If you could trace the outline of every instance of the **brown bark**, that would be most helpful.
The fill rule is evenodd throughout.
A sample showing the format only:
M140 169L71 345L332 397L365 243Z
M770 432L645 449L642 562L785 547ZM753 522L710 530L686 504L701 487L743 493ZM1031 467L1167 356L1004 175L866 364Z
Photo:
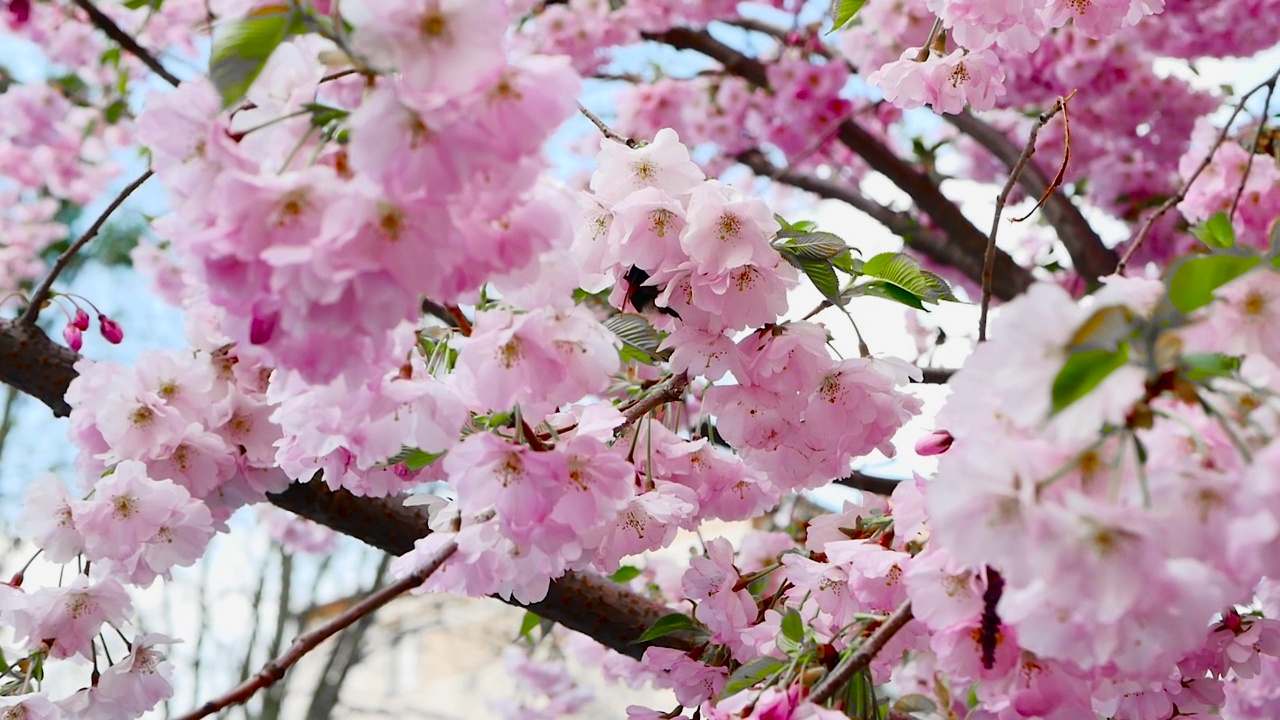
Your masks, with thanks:
M623 586L591 573L570 573L552 584L546 600L525 607L542 617L588 635L612 649L638 659L647 645L632 644L654 621L671 612L666 606L634 593ZM345 491L330 491L317 477L308 482L296 483L281 493L267 497L273 504L395 555L403 554L428 532L425 516L396 498L385 499L356 497ZM0 320L0 380L44 402L58 416L67 416L71 409L62 397L77 374L73 366L80 355L51 341L39 328ZM693 646L688 637L676 633L649 644L688 649Z

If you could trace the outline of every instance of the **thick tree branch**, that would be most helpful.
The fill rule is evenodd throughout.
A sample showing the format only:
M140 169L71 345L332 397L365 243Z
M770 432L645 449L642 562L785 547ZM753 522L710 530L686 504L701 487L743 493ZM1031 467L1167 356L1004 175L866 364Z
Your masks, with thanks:
M1077 207L1060 189L1055 188L1044 205L1044 217L1056 231L1072 258L1076 271L1091 282L1114 271L1117 263L1117 254L1105 245ZM968 135L1010 169L1016 162L1021 151L1006 135L966 110L959 114L945 114L941 116L964 134ZM770 36L780 43L787 43L790 31L763 21L749 18L741 18L727 21L731 25ZM1041 197L1049 187L1049 181L1037 167L1028 167L1019 179L1020 186L1032 197ZM813 51L826 59L839 58L824 46L818 44ZM857 70L850 64L851 71Z
M637 659L649 644L686 649L693 647L686 636L670 635L644 645L632 643L658 619L671 612L666 606L628 591L627 587L590 573L571 573L551 584L547 598L526 608L542 617L588 635L604 645ZM332 491L316 478L310 482L291 484L283 493L267 496L271 503L392 554L401 555L412 549L415 541L427 534L427 518L417 509L403 506L401 498L382 499L356 497L345 491ZM39 328L0 320L0 380L43 401L57 416L66 416L71 411L63 397L76 372L73 366L80 355L51 341Z
M973 263L980 265L988 237L973 224L951 200L947 198L928 176L920 172L899 157L877 138L852 120L847 119L840 123L836 135L840 142L911 197L915 203L947 237L948 244L954 245L959 254L970 256ZM646 39L662 42L676 48L697 51L721 63L727 71L761 88L769 88L765 64L717 40L704 30L675 28L664 32L645 34ZM1030 283L1030 274L1025 272L1001 280L1022 292Z
M981 253L975 255L955 244L942 234L921 225L919 221L908 213L891 209L867 198L851 186L792 171L782 173L757 150L738 155L738 160L762 177L773 177L776 181L814 193L825 198L839 200L866 214L902 238L908 247L936 261L955 268L976 283L981 284L983 265ZM1032 282L1031 274L1017 264L1003 251L998 250L993 290L998 298L1007 300L1017 296Z
M48 406L57 417L69 416L70 407L63 398L67 388L77 374L73 366L80 356L69 348L56 344L38 327L0 319L0 381L36 398Z
M1073 266L1079 275L1091 283L1114 272L1119 259L1115 251L1107 247L1073 202L1058 188L1050 194L1042 209L1045 218L1055 230L1072 259ZM1012 171L1020 158L1021 150L1003 133L967 111L943 117L955 127L972 138ZM1041 197L1049 187L1049 180L1036 165L1027 165L1018 177L1018 183L1029 196Z

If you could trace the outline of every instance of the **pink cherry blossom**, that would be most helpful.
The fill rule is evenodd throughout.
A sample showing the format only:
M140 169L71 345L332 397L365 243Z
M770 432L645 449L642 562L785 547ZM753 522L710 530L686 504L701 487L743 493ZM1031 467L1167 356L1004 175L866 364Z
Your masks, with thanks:
M87 576L79 575L62 587L41 589L31 594L9 594L0 601L0 614L14 631L17 638L33 647L46 643L50 658L65 658L78 655L88 658L92 656L91 643L105 623L119 626L129 618L132 608L127 591L111 577L93 583Z
M176 641L164 635L151 633L135 639L127 655L103 672L97 687L100 700L118 707L129 713L141 714L150 710L173 694L172 679L173 667L156 646L171 644Z
M679 197L703 185L704 175L690 159L687 150L674 130L665 127L655 135L653 141L641 147L633 149L612 140L602 139L597 159L598 169L591 179L590 188L603 202L611 205L621 201L635 191L645 188L657 188L672 197Z

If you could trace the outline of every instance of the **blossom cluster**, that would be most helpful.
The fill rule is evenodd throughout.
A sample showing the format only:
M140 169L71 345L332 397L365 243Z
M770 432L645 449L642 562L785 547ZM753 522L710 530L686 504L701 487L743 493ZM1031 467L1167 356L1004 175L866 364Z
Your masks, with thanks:
M353 52L383 74L375 85L361 73L325 80L324 58L339 51L332 42L308 35L278 47L247 95L250 105L228 116L219 112L222 100L209 81L191 80L173 93L152 96L139 122L139 139L151 149L154 169L173 194L173 212L155 225L208 289L208 299L228 313L224 328L233 341L266 349L272 366L296 371L310 382L326 382L370 363L379 364L394 347L396 327L418 316L420 295L448 305L470 298L483 281L528 264L535 254L549 248L556 225L554 209L534 183L543 164L539 147L572 110L579 79L563 59L532 56L508 61L505 50L506 10L494 0L435 9L435 4L399 2L351 15ZM343 121L343 142L317 126L317 112ZM404 31L438 21L434 35Z
M1103 97L1075 111L1074 155L1095 180L1079 192L1100 209L1131 219L1198 172L1178 209L1194 223L1226 210L1245 248L1265 249L1280 205L1276 164L1247 138L1219 145L1205 115L1217 100L1149 67L1156 52L1191 56L1198 31L1215 37L1259 5L1241 0L1211 12L1170 6L1171 34L1158 39L1141 19L1164 9L1160 0L872 2L836 52L797 29L748 77L717 71L641 85L621 99L623 140L607 132L585 191L574 194L548 177L542 147L574 109L581 73L603 68L604 48L736 16L737 2L387 0L305 6L338 24L280 42L241 102L204 77L148 96L136 130L175 209L152 225L167 242L135 253L189 317L189 350L143 353L134 368L82 360L66 397L76 460L74 491L50 475L33 484L17 526L52 562L78 565L59 587L25 588L22 573L0 588L0 618L35 667L46 660L97 659L103 631L130 621L129 585L146 586L196 561L238 508L312 478L359 496L414 496L429 507L429 533L392 566L403 577L447 545L457 551L420 589L539 601L566 571L610 572L712 519L756 519L795 494L844 476L867 453L894 455L894 434L923 408L904 388L919 370L891 357L833 358L823 324L784 320L801 275L780 234L784 226L764 201L712 176L754 150L781 152L793 170L839 165L856 185L868 166L831 140L855 115L871 139L891 146L900 109L929 105L939 112L1042 106L1084 84ZM1280 644L1280 495L1277 491L1280 280L1270 256L1239 255L1250 263L1185 312L1173 309L1174 280L1114 277L1084 302L1045 282L999 310L990 340L970 355L922 452L941 455L937 474L778 531L707 541L685 569L653 563L631 582L688 613L696 650L649 647L641 664L610 666L672 688L679 704L709 718L837 718L857 712L848 699L813 698L815 681L858 650L910 602L913 616L854 679L875 704L876 687L928 698L934 717L1165 720L1170 717L1275 715ZM13 169L1 216L0 289L33 280L41 251L65 232L58 203L87 203L113 175L107 151L132 138L47 83L6 88L0 162ZM0 699L5 716L135 718L172 692L162 636L141 635L84 689L56 701L30 687L35 670ZM74 67L103 52L81 23L62 33L54 3L10 3L0 17ZM163 11L109 10L156 46L180 44L183 29L216 9L237 16L261 4L168 0ZM512 713L570 713L586 698L562 673L511 654L511 669L554 693L544 708L509 707ZM265 521L283 544L324 552L332 537L267 515ZM1191 243L1169 219L1144 259L1164 259ZM137 59L116 60L92 79L95 92L139 74ZM846 97L856 65L889 103ZM1040 156L1066 155L1066 134L1043 133ZM76 350L89 315L78 309L63 338ZM1010 113L994 121L998 132L1018 133L1026 122ZM707 143L721 154L700 166L690 146ZM104 336L121 341L119 326L100 316ZM1267 34L1253 27L1243 47L1261 47ZM633 707L633 719L676 715Z
M780 226L764 203L702 175L673 130L663 129L650 142L634 148L607 138L602 142L598 168L580 202L584 213L571 247L586 289L602 292L624 316L663 328L668 336L653 352L671 349L670 369L682 383L694 375L718 381L731 372L738 383L717 385L704 392L704 411L716 414L717 431L740 455L729 454L705 437L681 437L679 419L655 424L598 404L555 413L570 403L606 392L620 368L615 339L581 306L565 305L562 298L541 311L481 310L459 349L456 372L446 377L476 416L515 412L510 433L475 432L450 449L439 464L457 502L434 513L434 532L396 564L405 573L452 539L466 562L446 566L427 581L426 588L541 600L550 580L572 569L615 570L623 557L669 545L678 529L691 529L707 519L746 519L769 509L791 490L820 485L848 471L852 459L878 449L893 453L888 439L920 406L898 390L910 373L889 361L864 358L837 362L827 352L825 329L810 323L777 324L798 274L770 243ZM565 269L543 267L531 283L552 282ZM804 397L818 393L826 403L806 411ZM784 437L803 433L807 439L798 452ZM758 329L736 343L732 335L753 327Z

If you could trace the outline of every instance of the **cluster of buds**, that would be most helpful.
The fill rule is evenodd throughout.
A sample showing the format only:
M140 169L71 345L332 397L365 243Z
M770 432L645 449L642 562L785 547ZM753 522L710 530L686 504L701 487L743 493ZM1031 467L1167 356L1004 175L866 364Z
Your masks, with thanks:
M89 314L72 300L75 310L74 315L68 314L68 324L63 330L62 335L70 349L79 352L83 344L83 333L89 330L91 323ZM119 323L98 311L97 316L99 328L102 335L109 343L116 344L122 342L124 335L123 330ZM62 297L69 297L63 293Z

